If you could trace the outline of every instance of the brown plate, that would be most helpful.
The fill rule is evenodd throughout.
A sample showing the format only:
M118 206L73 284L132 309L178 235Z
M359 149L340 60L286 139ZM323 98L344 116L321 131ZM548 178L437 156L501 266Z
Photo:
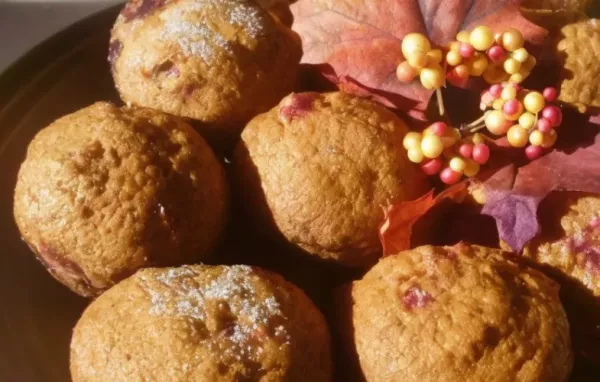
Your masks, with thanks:
M56 119L99 100L118 101L106 58L110 29L120 8L113 7L77 23L38 46L0 76L0 173L3 177L0 186L0 238L2 246L0 258L0 382L62 382L70 380L68 367L69 345L72 328L87 303L51 278L21 240L12 217L13 195L17 172L29 142L38 131ZM340 273L325 266L286 260L261 259L258 254L252 260L255 264L278 270L304 289L331 318L331 296L322 292L333 285L341 283L358 274ZM598 381L600 377L600 366L579 363L573 381ZM237 250L231 242L225 245L225 252ZM248 243L253 235L248 235L243 240ZM348 368L344 360L339 370ZM267 251L273 254L273 246ZM256 253L265 252L257 249Z
M29 142L37 131L59 117L99 100L118 100L110 74L106 56L110 28L118 14L118 8L114 7L83 20L54 36L34 49L0 76L0 173L2 177L0 188L0 238L2 245L0 260L0 381L17 382L69 381L68 352L72 328L86 303L51 278L35 259L20 238L12 217L13 195L17 172Z

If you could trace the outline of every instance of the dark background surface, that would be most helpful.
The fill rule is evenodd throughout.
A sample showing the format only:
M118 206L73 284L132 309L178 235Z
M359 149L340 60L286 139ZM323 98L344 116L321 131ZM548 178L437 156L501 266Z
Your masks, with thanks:
M0 72L36 45L55 33L82 18L117 3L122 0L51 0L47 1L41 0L36 1L28 0L0 0Z

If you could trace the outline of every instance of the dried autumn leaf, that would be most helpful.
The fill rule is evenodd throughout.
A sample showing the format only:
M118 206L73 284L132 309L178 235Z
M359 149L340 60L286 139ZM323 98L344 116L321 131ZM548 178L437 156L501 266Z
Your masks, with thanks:
M521 5L521 11L523 15L533 22L546 28L550 28L562 25L579 18L584 17L586 12L592 1L590 0L524 0Z
M401 51L401 40L407 33L416 32L427 34L434 44L443 45L454 39L458 31L483 24L495 30L502 30L511 27L521 30L530 42L541 43L546 35L546 31L530 22L521 16L517 0L380 0L376 1L356 0L301 0L291 6L295 18L293 29L302 37L304 53L303 63L315 66L323 75L346 91L361 95L368 95L386 105L408 112L414 117L424 120L424 112L431 94L416 82L405 84L398 81L395 74L397 65L404 60Z
M551 191L579 191L600 194L600 134L597 134L593 143L586 147L579 148L569 153L560 151L554 151L543 157L525 166L518 169L513 165L507 166L483 183L485 190L485 204L481 213L491 216L495 219L500 238L510 246L515 252L520 252L524 245L539 234L540 228L537 212L540 203Z
M413 227L419 219L434 207L445 200L461 200L466 194L467 186L467 182L462 182L446 189L436 196L432 190L418 199L411 201L406 201L390 205L385 210L385 216L384 221L380 228L379 236L383 247L383 255L385 256L397 253L410 248Z
M597 80L600 76L600 24L597 19L589 19L564 26L561 31L562 37L557 46L558 56L563 66L562 81L560 89L560 100L575 105L583 112L587 106L600 107L600 84Z

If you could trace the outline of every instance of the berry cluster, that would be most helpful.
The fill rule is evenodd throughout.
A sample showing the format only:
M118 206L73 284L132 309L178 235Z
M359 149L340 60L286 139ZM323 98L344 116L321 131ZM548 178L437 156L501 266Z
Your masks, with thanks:
M556 88L546 88L542 93L523 89L518 85L505 83L494 85L484 92L481 98L481 106L483 110L487 110L482 119L487 130L497 136L506 135L509 144L514 147L522 148L530 144L525 150L526 156L532 160L541 156L544 149L551 148L557 140L556 128L562 123L562 112L560 108L552 104L559 97ZM478 128L477 121L468 127L473 130Z
M429 90L433 90L441 88L445 83L445 75L444 70L441 65L443 58L443 52L439 49L433 49L430 42L427 37L419 33L411 33L406 35L402 42L402 52L406 60L397 67L397 78L403 82L412 82L418 75L422 86Z
M416 33L407 34L402 42L402 52L406 60L398 65L396 75L400 81L411 82L418 76L423 87L429 90L436 90L441 115L445 115L440 88L445 86L446 80L465 80L472 76L481 78L493 85L481 95L481 108L485 113L479 120L463 125L459 129L450 127L442 122L435 122L421 132L410 132L404 137L403 145L411 162L420 164L423 171L430 176L438 175L445 184L456 184L463 176L472 177L477 175L481 166L487 163L490 157L490 147L484 142L491 139L476 131L484 129L496 137L505 136L511 146L525 149L526 156L531 160L540 157L545 149L551 148L557 140L556 128L562 123L562 113L560 108L552 104L559 97L556 88L547 88L542 92L523 89L520 85L530 74L536 64L536 59L524 48L525 40L521 32L512 28L496 34L487 26L479 26L470 31L461 31L445 52L434 48L426 36Z
M470 32L462 31L457 34L456 41L450 42L446 56L446 62L449 66L448 79L465 79L470 76L481 77L490 84L496 84L508 81L508 82L518 84L524 81L529 75L536 63L536 59L524 48L525 39L520 31L511 28L502 33L494 34L491 29L485 26L478 26Z
M481 166L488 162L490 155L490 149L484 142L484 138L479 134L475 134L470 137L462 139L459 129L451 128L442 122L436 122L431 125L421 132L410 132L404 137L403 145L406 150L410 161L421 165L422 170L428 175L432 176L438 174L443 183L450 185L456 183L464 176L471 177L476 176L479 172Z

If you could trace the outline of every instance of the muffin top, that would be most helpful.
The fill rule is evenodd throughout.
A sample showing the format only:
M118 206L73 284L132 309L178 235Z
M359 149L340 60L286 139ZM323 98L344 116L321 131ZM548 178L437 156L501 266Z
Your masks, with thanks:
M212 250L226 223L228 192L224 170L203 138L187 124L177 118L148 109L120 108L108 103L97 103L58 120L38 133L29 146L26 158L20 169L14 200L15 219L24 239L55 276L81 295L95 295L144 266L186 263L205 256Z
M242 133L242 140L236 150L234 161L240 181L244 184L244 197L252 200L245 204L254 209L253 214L266 222L273 221L277 229L292 243L317 256L351 265L373 264L381 254L378 231L384 217L384 208L395 201L412 200L425 192L423 177L408 160L402 150L402 140L408 128L396 115L374 102L338 92L329 94L307 93L293 94L283 99L279 106L254 118Z
M502 251L460 244L453 247L421 247L384 258L361 280L354 283L352 289L352 319L357 352L362 369L368 381L481 381L485 380L554 381L567 381L572 364L568 321L558 298L558 287L542 274L506 259Z
M208 124L240 128L255 115L275 105L295 84L297 67L301 56L301 41L290 29L277 21L264 9L251 0L177 0L136 0L127 3L117 20L112 32L109 57L117 87L124 101L131 104L154 108L170 113L199 120Z
M85 311L75 330L71 348L71 370L74 381L119 381L142 380L173 381L283 381L329 381L331 377L331 359L328 329L321 314L301 290L275 274L246 266L207 266L199 265L167 269L145 269L106 292Z
M561 275L590 291L596 297L600 297L600 197L596 195L574 192L553 192L541 203L540 208L541 235L526 245L523 251L524 256L533 260L537 263L550 266Z

